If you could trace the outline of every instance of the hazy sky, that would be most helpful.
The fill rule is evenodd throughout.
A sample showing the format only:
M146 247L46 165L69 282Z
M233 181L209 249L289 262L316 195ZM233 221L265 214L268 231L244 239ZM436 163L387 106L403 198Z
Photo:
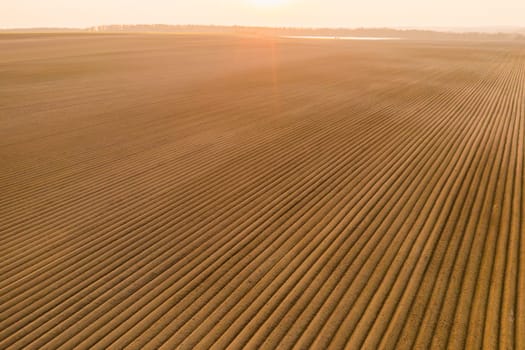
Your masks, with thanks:
M0 0L0 27L25 27L58 26L83 27L104 24L163 23L168 24L223 24L289 26L369 27L374 26L489 26L494 25L525 26L525 0L185 0Z

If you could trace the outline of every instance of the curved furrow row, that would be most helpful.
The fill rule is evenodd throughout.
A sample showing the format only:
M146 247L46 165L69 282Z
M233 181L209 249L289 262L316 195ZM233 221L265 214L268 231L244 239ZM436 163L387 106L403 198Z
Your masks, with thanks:
M467 347L497 347L500 320L499 318L502 307L500 303L504 280L504 261L507 254L507 245L511 221L510 212L510 202L513 198L507 194L512 193L514 179L512 169L517 167L513 160L517 151L517 137L519 130L519 120L516 107L520 97L520 88L523 84L523 69L515 69L514 88L502 100L506 106L498 115L504 119L509 119L511 124L508 133L504 138L506 142L502 150L504 158L501 171L498 177L490 220L487 228L485 240L475 282L476 287L472 299L469 320L469 326L465 335L466 339L465 343Z
M122 179L122 176L116 176L120 174L119 173L111 172L108 173L110 174L102 174L105 176L109 176L113 178L119 179L118 182L113 182L117 180L113 180L112 182L106 183L106 181L101 179L89 179L89 182L84 185L87 188L95 186L98 188L98 191L104 191L108 192L108 189L111 193L112 188L115 187L121 190L121 186L114 186L122 183L126 183L126 179ZM178 168L173 168L174 165L181 165L176 163L176 159L171 159L168 157L166 157L170 155L169 153L164 157L166 158L163 163L159 163L161 165L168 164L172 164L172 168L170 168L172 172ZM124 171L129 173L129 172L128 168L133 167L137 168L137 164L132 164L128 166L124 169L117 169L115 170L119 172ZM74 204L76 198L73 196L74 192L71 192L71 197L68 201ZM217 153L210 153L210 159L213 159L212 160L217 158ZM223 151L220 146L221 144L214 144L214 148L218 148L219 149L215 151ZM310 116L310 120L313 122L315 117L314 116ZM96 185L100 182L104 184L104 185L102 188L99 184L98 186ZM173 152L173 147L171 147L167 150ZM89 195L99 195L101 194L97 192L95 193ZM139 175L144 172L144 170L142 170L138 173ZM129 178L128 181L130 181L134 180L133 176L130 180ZM32 207L29 209L33 210L37 208ZM254 148L255 145L250 145L251 148ZM202 164L198 163L198 164L202 169ZM153 176L157 176L154 173L150 175ZM145 179L139 177L139 180L143 180ZM158 167L159 165L154 163L153 164ZM84 207L88 204L84 203L83 203ZM52 212L52 208L47 209ZM257 130L252 132L256 134ZM76 188L75 190L79 191L80 189ZM185 172L186 176L188 172L189 171ZM282 127L282 129L287 129L284 127ZM210 164L209 163L208 167L212 165ZM229 154L225 153L225 156ZM206 169L206 166L204 166L204 169ZM130 173L131 176L134 173ZM45 199L50 200L47 198L42 198ZM164 170L169 170L167 169L161 169ZM45 209L43 212L46 213ZM59 193L57 188L57 193ZM22 224L26 224L25 222ZM155 155L154 153L152 156ZM55 204L58 205L59 203ZM237 151L239 151L238 148ZM62 213L64 212L59 212Z
M329 273L325 274L320 274L320 276L333 276ZM355 213L354 215L348 215L348 217L349 219L355 217L356 217ZM339 246L337 247L342 249L339 251L344 251L341 246ZM309 291L315 291L315 289L309 289ZM285 303L281 305L290 305L286 303ZM403 177L401 176L398 178L402 179ZM366 217L363 213L362 217ZM407 153L405 152L401 153L403 154ZM405 167L401 167L402 170ZM381 183L381 181L378 181L378 183ZM355 226L357 226L357 224L352 225ZM329 288L326 290L330 290ZM350 206L351 208L353 207L351 206ZM301 319L303 319L302 317Z
M379 306L384 305L386 299L375 301L371 295L385 297L393 291L397 292L405 290L407 281L410 277L416 263L425 251L424 246L436 240L437 236L430 236L428 228L437 226L437 219L448 197L455 193L450 191L454 186L454 180L461 180L461 172L457 173L452 172L457 165L462 166L461 170L465 170L470 167L472 158L461 159L472 148L482 152L484 139L479 135L480 131L485 131L486 125L479 127L480 124L489 122L480 117L478 121L475 117L482 114L471 113L474 122L471 127L460 140L465 140L464 144L455 147L456 153L452 155L455 161L444 162L445 168L444 172L437 172L444 183L435 185L427 184L427 190L436 192L436 196L427 200L422 209L417 211L417 218L413 225L395 234L400 235L405 240L410 237L413 243L407 244L404 253L397 253L394 261L385 263L385 272L390 279L383 278L380 285L367 293L365 289L360 296L366 296L362 305L366 308L362 312L363 316L358 322L354 330L354 325L343 324L339 329L353 329L349 337L341 333L341 340L348 338L349 346L362 346L363 341L370 333L370 329L380 311ZM469 135L478 138L478 143L470 143ZM389 301L387 305L397 305L395 301ZM380 312L385 318L389 315L384 312ZM370 309L374 307L378 307L372 313ZM432 169L440 169L437 164ZM393 288L394 281L399 285ZM377 343L365 346L378 346ZM365 317L369 312L372 317ZM391 272L395 267L399 270ZM469 113L465 111L457 114ZM376 338L376 343L381 338ZM373 334L382 334L380 332ZM362 316L354 316L357 318Z
M65 274L67 277L67 270ZM46 277L44 276L43 276L44 278Z
M85 247L85 243L87 242L82 242L82 247ZM321 140L322 140L322 136L324 135L320 134L319 136L321 136ZM313 142L313 139L310 139L308 140ZM182 198L183 202L185 200L184 197ZM158 206L157 208L154 209L157 210L158 210ZM294 140L292 139L291 141L293 142ZM203 191L201 192L206 192L207 191ZM196 192L199 193L200 193L200 192ZM292 150L293 152L293 149ZM209 193L208 194L209 196Z
M434 259L440 259L444 256L442 252L446 247L450 241L450 235L458 231L454 224L458 224L462 222L459 218L460 212L466 203L468 203L466 195L476 193L468 187L477 188L474 181L477 171L479 174L479 164L483 164L478 160L477 166L473 166L468 170L468 174L461 181L461 185L456 189L456 194L449 199L448 209L440 213L442 224L435 227L435 230L440 229L434 234L438 234L439 240L427 249L431 254L425 255L426 263L417 263L417 273L410 281L409 287L405 288L405 294L399 305L404 305L396 310L396 317L405 317L411 314L409 322L422 322L419 316L425 308L420 304L421 296L413 297L419 293L431 291L439 289L434 286L438 265ZM420 327L421 323L406 323L404 330L413 334L408 339L406 335L400 336L406 346L410 346L405 342L414 341L414 329L425 331L426 336L418 339L418 342L424 341L432 332L433 327L429 325L427 320L424 327ZM404 322L401 321L391 322L388 332L383 339L390 342L399 338L391 332L399 332ZM478 153L478 159L481 155L486 157L486 152ZM489 114L486 110L482 112L481 116ZM491 134L495 128L491 127L488 130ZM429 346L420 343L415 346ZM436 313L427 314L434 317ZM497 108L493 105L488 108ZM421 287L410 287L410 285L417 286ZM397 303L391 303L392 307Z
M413 190L406 193L407 200L395 201L392 203L400 203L397 205L393 205L394 208L399 208L394 213L390 213L386 211L384 220L391 216L390 222L386 220L386 226L381 230L377 230L373 232L384 233L382 234L390 233L386 237L390 236L391 242L385 241L384 242L385 236L382 237L384 249L388 247L387 253L380 254L376 254L376 259L380 258L393 257L396 251L392 245L395 241L400 249L402 243L409 242L408 238L412 237L412 243L415 237L418 237L418 239L424 239L425 236L413 236L418 231L416 226L414 227L417 223L413 214L418 214L426 208L415 209L418 207L412 208L404 209L404 205L412 203L414 205L414 200L419 199L421 195L420 191ZM352 311L359 310L353 303L350 303L351 300L359 301L359 299L363 300L361 303L361 307L367 307L369 302L367 298L372 297L374 293L362 293L357 294L359 290L363 291L366 290L366 285L374 281L367 278L369 277L365 277L354 281L353 275L349 275L345 280L352 284L348 285L345 287L341 287L341 293L348 293L348 291L353 291L355 294L351 297L346 297L342 295L333 301L332 302L332 309L338 312L333 312L331 318L339 321L329 321L328 315L325 315L324 321L320 321L324 319L318 318L318 322L323 323L326 327L330 325L332 327L330 331L332 332L333 336L337 337L336 331L339 329L339 332L341 336L341 341L344 341L344 336L351 335L354 328L354 326L348 326L346 327L343 325L339 327L335 326L339 323L344 321L345 316L349 323L349 321L355 322L359 320L355 317L359 317L359 313L356 313L353 320L349 317L353 316L353 312L347 313L344 308L336 307L337 300L339 299L339 302L344 302L343 306L347 308L352 306ZM457 103L446 104L441 107L444 108L448 108L449 112L448 113L453 115L456 120L462 123L469 121L469 119L457 118L457 112L467 108L467 109L473 107L468 103L473 101L464 100L465 95L469 96L469 92L465 94L460 96L461 102ZM367 271L368 274L372 273L374 266L379 266L380 262L378 261L374 264L370 264L370 260L366 260L366 265L365 261L361 262L361 266L355 271L361 274L363 271ZM449 126L439 130L451 130L451 132L457 132L458 129L463 131L468 130L469 124L463 124L463 129L459 128L453 124L449 124ZM422 179L421 184L425 187L421 187L422 189L433 190L436 185L432 186L432 180L423 180ZM323 338L318 338L317 342L323 341L324 342L329 342L330 340L329 333L323 332L317 332L308 334L318 334L323 336ZM442 133L438 135L437 141L441 137L453 137L452 140L457 139L460 134L453 135L448 135ZM377 273L374 277L379 278L375 283L379 283L382 273ZM436 151L441 149L432 143L430 143L430 147L434 148ZM440 115L438 107L437 109L437 113L433 115L427 116L430 118ZM389 266L391 268L396 265L391 263L386 263L386 266ZM402 263L403 261L400 257L396 255L398 259L398 264ZM436 170L433 168L438 168L437 165L433 167L429 165L428 169ZM371 285L372 291L377 290L377 286ZM361 286L359 287L352 286L357 282L359 282ZM448 147L454 146L449 140ZM411 221L407 221L412 215L412 224L410 223ZM409 245L405 248L405 252L408 252ZM433 200L429 199L429 204L433 204ZM397 221L399 223L395 226L392 224ZM443 162L443 165L448 165L448 162ZM367 263L371 268L365 268ZM349 268L352 272L352 263ZM354 271L359 265L353 267ZM403 229L407 231L403 235ZM441 180L442 181L446 179L444 176ZM450 150L454 150L456 148L449 148ZM433 180L434 181L440 180L439 178ZM459 108L454 108L458 105L459 103ZM431 194L432 193L427 193L427 196ZM404 264L402 265L397 265L398 266L405 266ZM440 162L436 162L436 164L440 164ZM332 322L336 322L334 326ZM436 195L435 190L433 195ZM429 158L431 153L429 151ZM443 152L447 149L440 151ZM388 242L388 245L384 245ZM369 274L364 276L370 276ZM331 301L328 298L327 301ZM476 106L475 102L473 105ZM425 210L430 210L428 208ZM394 273L394 278L396 275ZM355 288L360 288L356 290ZM406 267L411 266L407 265ZM480 85L476 86L479 87Z
M175 310L174 312L176 312ZM321 215L320 214L320 216L321 216ZM173 328L174 328L174 327L173 326Z
M433 259L443 256L439 253L443 248L443 244L448 244L450 238L446 238L456 230L449 225L460 222L458 219L459 212L465 200L465 194L473 192L467 192L468 187L473 185L473 180L479 166L484 160L486 156L486 152L478 152L476 156L477 160L468 168L468 172L460 179L460 183L456 183L455 195L449 197L446 204L446 210L442 210L439 214L439 220L440 224L431 228L433 232L432 236L439 239L425 249L432 254L421 255L425 260L417 262L415 270L407 288L404 288L403 296L399 303L389 303L388 306L392 307L399 305L394 314L394 322L389 323L387 333L382 339L389 342L396 341L403 325L407 321L402 321L407 315L411 315L409 322L418 322L419 319L413 317L420 314L422 310L418 298L414 300L414 295L428 289L424 288L427 282L431 291L437 266ZM496 107L489 101L482 110L477 109L476 116L481 117L487 114L490 109ZM410 323L410 326L405 326L404 330L413 333L413 329L420 329L415 325ZM489 137L494 131L494 124L484 132ZM404 342L413 341L413 338L407 338L404 334L398 339L403 339ZM431 331L432 327L425 327L424 331ZM497 91L497 84L491 88ZM478 150L474 146L471 152ZM480 95L484 99L485 95Z

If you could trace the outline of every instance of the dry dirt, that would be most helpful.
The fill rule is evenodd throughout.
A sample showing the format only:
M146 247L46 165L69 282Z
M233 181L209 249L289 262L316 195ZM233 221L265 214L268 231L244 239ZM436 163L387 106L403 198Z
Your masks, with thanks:
M525 349L525 47L510 43L382 42L357 42L268 39L213 35L155 35L1 34L0 49L0 349L108 348L165 349L251 348L450 349L477 348Z

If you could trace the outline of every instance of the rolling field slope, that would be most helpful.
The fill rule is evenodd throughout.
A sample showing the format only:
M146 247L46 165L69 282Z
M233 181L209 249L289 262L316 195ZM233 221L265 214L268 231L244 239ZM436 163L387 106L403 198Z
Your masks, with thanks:
M525 46L516 43L368 42L267 39L214 35L64 34L1 34L0 41L0 349L112 348L161 349L259 348L438 349L525 349Z

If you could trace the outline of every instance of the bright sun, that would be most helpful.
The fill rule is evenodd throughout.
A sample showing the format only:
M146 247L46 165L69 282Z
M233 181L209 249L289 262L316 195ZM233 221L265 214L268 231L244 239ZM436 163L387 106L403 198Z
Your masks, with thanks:
M248 1L254 5L261 7L273 7L281 5L282 5L288 0L250 0Z

